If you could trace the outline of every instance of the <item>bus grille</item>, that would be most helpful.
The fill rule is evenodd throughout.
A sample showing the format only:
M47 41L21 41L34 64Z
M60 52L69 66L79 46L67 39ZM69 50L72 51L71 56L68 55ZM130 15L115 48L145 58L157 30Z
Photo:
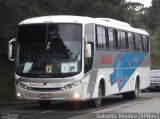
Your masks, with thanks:
M46 91L58 91L62 89L60 88L31 88L32 90L37 91L43 91L41 92Z

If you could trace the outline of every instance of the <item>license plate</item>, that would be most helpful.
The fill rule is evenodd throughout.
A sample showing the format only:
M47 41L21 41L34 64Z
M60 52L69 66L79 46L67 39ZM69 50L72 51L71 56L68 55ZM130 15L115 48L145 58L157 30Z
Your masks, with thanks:
M46 99L51 98L51 94L49 93L41 93L40 96L42 99Z

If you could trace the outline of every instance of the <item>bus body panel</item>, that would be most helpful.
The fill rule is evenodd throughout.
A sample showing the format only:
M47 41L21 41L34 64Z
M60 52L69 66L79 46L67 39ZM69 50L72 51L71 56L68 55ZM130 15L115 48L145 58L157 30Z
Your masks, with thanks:
M53 77L49 78L43 78L23 77L19 75L15 74L16 82L16 94L21 94L17 99L30 100L85 100L94 99L98 97L98 88L102 79L104 82L104 86L105 92L104 96L115 94L121 94L126 92L135 91L135 86L136 78L139 77L140 84L139 82L140 89L144 89L148 87L150 83L149 84L150 72L150 56L149 52L142 52L117 50L101 49L96 48L96 33L95 26L100 25L104 27L109 28L124 30L130 32L137 33L148 36L148 34L146 31L138 29L132 27L128 27L121 25L117 25L104 21L92 18L87 17L69 16L54 16L50 17L42 17L29 19L21 22L19 25L36 24L46 24L63 23L82 24L82 39L81 46L82 46L81 53L82 57L81 66L81 71L77 74L71 77L65 77L57 78ZM85 41L84 39L87 35L92 38L93 48L93 65L89 71L85 72L85 44L91 40ZM85 25L91 24L92 31L91 34L85 34ZM74 95L76 93L80 94L78 98L75 98ZM68 89L64 89L70 86L74 86ZM26 85L28 89L24 89ZM81 83L77 83L78 80ZM50 89L53 88L53 90Z
M96 98L97 97L98 87L101 80L104 80L105 82L105 96L114 94L118 94L127 92L134 91L135 89L135 85L136 79L139 75L140 79L140 83L139 88L142 89L146 89L150 85L149 81L150 75L150 64L149 60L150 58L148 53L126 52L117 52L117 53L113 51L103 51L97 50L95 54L95 59L93 64L94 64L92 71L90 73L91 77L90 75L89 83L90 83L88 87L90 88L89 92L92 98Z

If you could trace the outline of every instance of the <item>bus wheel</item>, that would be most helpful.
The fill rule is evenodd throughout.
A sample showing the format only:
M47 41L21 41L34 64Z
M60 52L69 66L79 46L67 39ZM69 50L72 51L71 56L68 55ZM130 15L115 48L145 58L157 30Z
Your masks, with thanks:
M128 92L123 94L123 98L126 99L136 99L138 96L140 91L139 86L139 80L136 80L135 89L134 91Z
M134 99L138 97L139 95L140 90L139 87L139 80L137 80L136 83L135 87L135 91L133 91L133 95L132 98Z
M50 106L51 102L52 101L46 100L39 100L38 103L39 103L41 107L46 107Z
M98 90L98 96L95 100L94 102L96 107L100 107L102 102L102 94L103 96L102 84L100 84Z

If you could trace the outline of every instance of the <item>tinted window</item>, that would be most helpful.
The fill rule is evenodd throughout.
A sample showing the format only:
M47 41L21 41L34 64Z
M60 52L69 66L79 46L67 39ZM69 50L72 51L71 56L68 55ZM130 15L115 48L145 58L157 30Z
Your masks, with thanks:
M97 48L99 48L102 49L100 48L105 49L106 47L106 39L105 28L100 26L95 27L97 28L96 32L97 30Z
M93 62L94 50L94 33L95 35L94 31L94 27L95 29L94 24L86 24L85 27L85 37L86 37L89 44L91 44L92 54L90 58L87 58L85 55L84 66L84 72L86 73L91 70L92 66L93 66Z
M122 42L121 47L122 49L126 49L126 39L125 32L121 32L121 38Z
M109 44L109 49L111 49L112 50L117 48L117 46L115 34L115 30L109 28L108 30L108 34Z
M134 49L134 40L133 33L128 33L128 47L130 51L133 51Z
M19 26L18 34L17 38L16 59L16 73L25 77L42 77L40 76L47 77L49 76L56 77L73 76L81 71L81 55L82 47L81 43L82 39L82 25L78 24L31 24L29 25L23 25ZM69 64L71 63L72 65Z
M126 41L125 32L123 31L119 31L117 32L118 34L118 49L122 49L122 50L126 49Z
M135 34L135 50L138 51L142 51L142 39L141 35L137 34Z
M139 42L140 51L142 51L142 37L143 36L139 35L138 34Z
M148 52L149 51L148 38L147 36L142 36L143 44L143 51Z
M117 31L117 35L118 45L118 49L121 49L121 32L119 31Z

